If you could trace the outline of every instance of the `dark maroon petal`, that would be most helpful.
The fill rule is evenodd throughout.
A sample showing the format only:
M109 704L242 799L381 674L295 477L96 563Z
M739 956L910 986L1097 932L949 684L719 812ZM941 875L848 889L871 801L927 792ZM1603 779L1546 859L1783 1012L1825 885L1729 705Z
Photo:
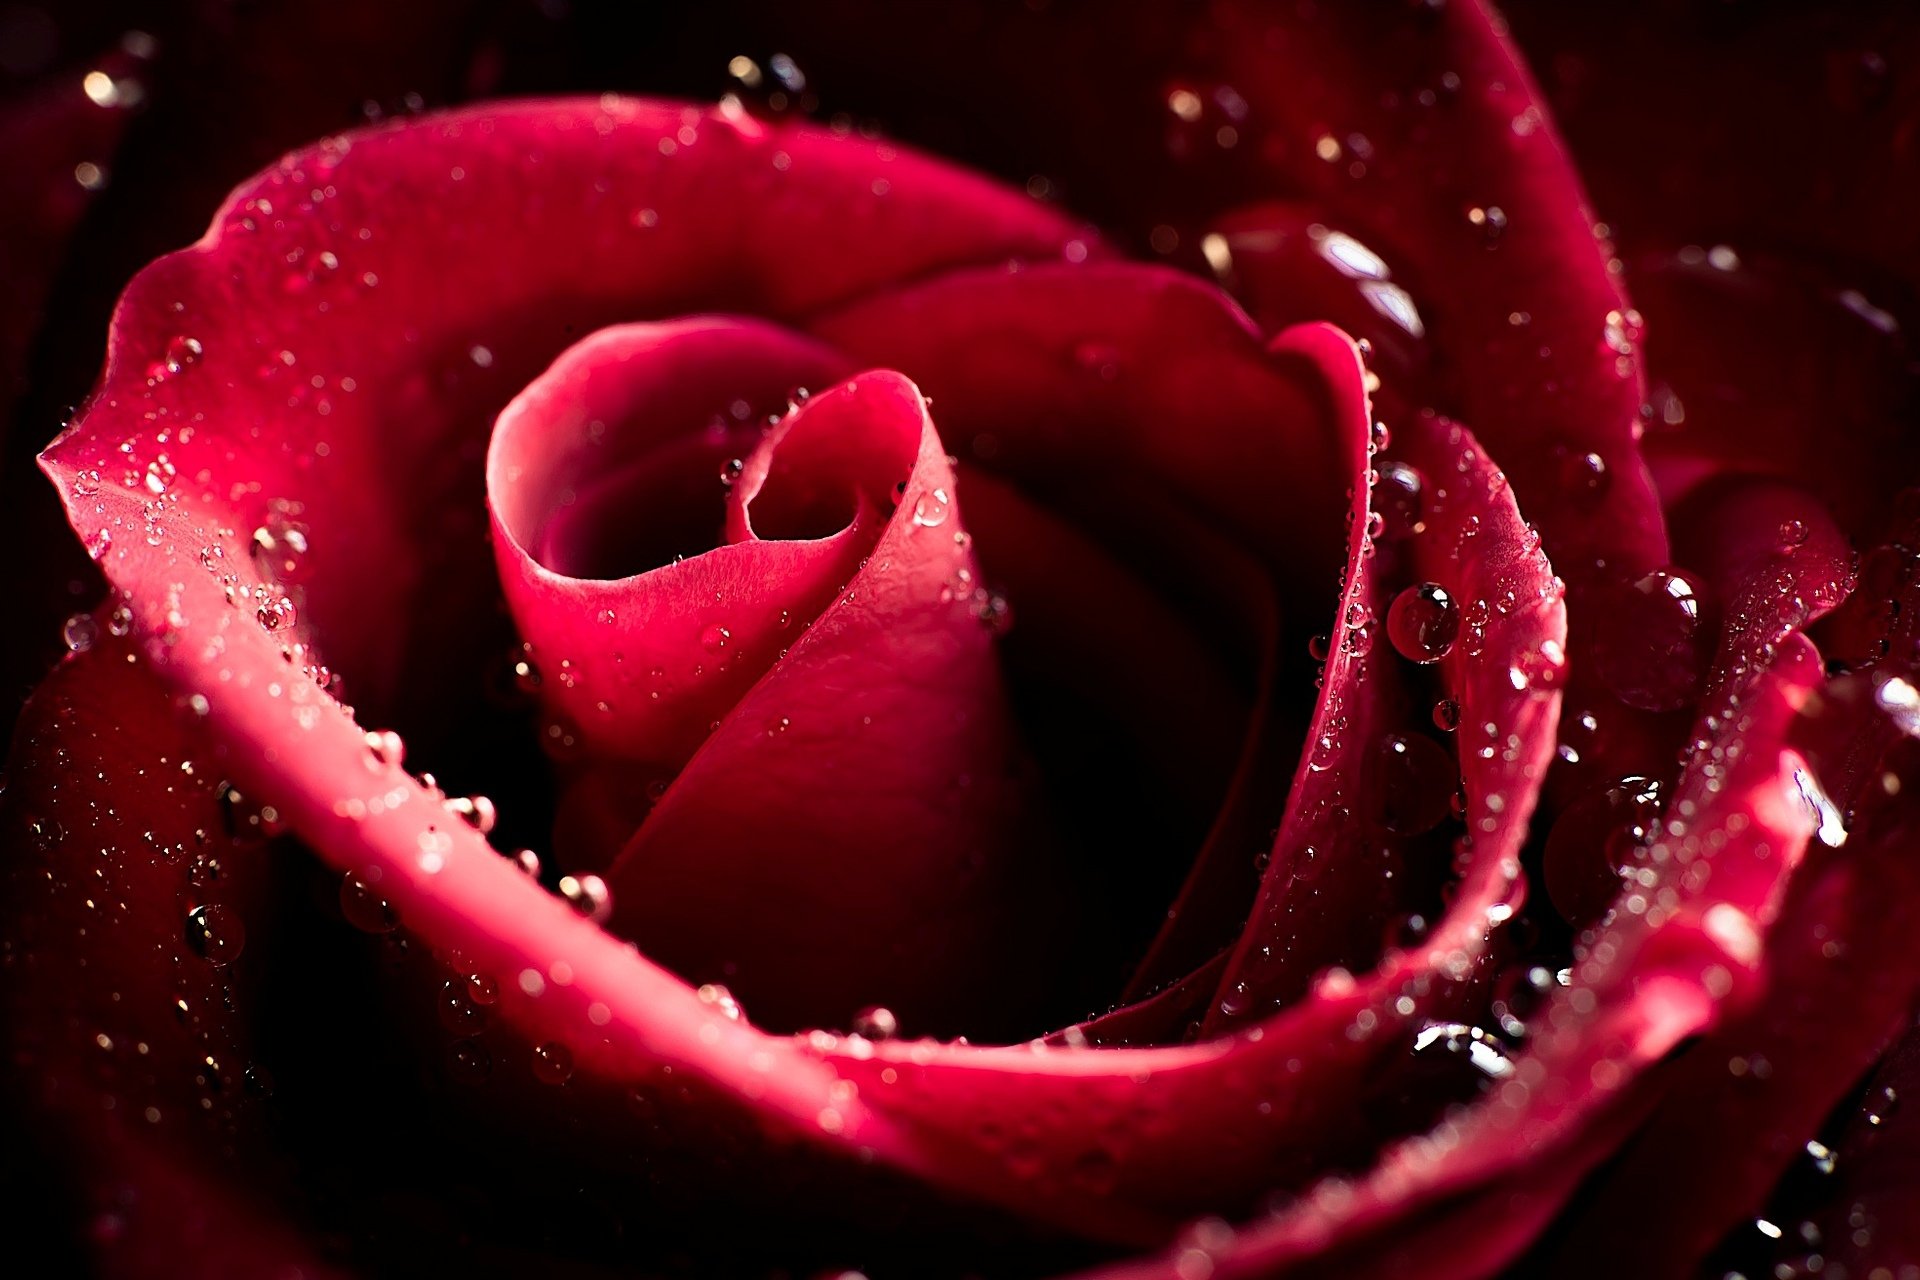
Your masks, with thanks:
M1788 250L1818 261L1858 264L1865 280L1889 271L1912 286L1920 281L1908 214L1915 204L1915 121L1920 118L1920 28L1910 7L1892 4L1739 7L1679 2L1605 13L1543 1L1507 5L1522 44L1552 91L1553 102L1599 208L1633 249L1689 243Z
M1371 233L1352 226L1329 225L1327 211L1315 202L1278 201L1239 208L1216 220L1201 245L1209 266L1262 327L1273 334L1291 325L1316 320L1332 323L1371 346L1370 365L1400 403L1430 404L1442 402L1435 380L1434 351L1418 301L1406 289L1404 268L1398 273L1369 241ZM1360 210L1348 209L1345 217L1361 216Z
M1403 1053L1418 1011L1472 972L1493 923L1510 915L1518 869L1513 829L1480 840L1446 918L1419 947L1390 951L1375 972L1328 971L1298 1004L1231 1037L1181 1048L1087 1052L1063 1048L978 1049L920 1044L813 1042L879 1111L905 1119L940 1151L949 1178L992 1198L1017 1197L1027 1213L1105 1237L1145 1242L1197 1212L1246 1209L1247 1186L1304 1185L1331 1152L1352 1145L1370 1068ZM1515 738L1468 765L1476 817L1504 803L1523 815L1549 748L1555 692L1550 678L1515 680L1561 632L1557 594L1503 487L1462 430L1439 420L1415 419L1404 453L1436 477L1432 561L1459 575L1463 588L1513 588L1506 611L1489 618L1484 644L1457 659L1468 707L1495 706L1515 727ZM1016 327L1015 316L1059 307L1111 341L1138 275L1117 271L1048 279L1037 273L1017 293L1025 305L1005 313L984 306L992 293L976 283L956 284L973 306L921 304L916 334L938 333L937 349L954 375L1001 355L1025 406L1060 403L1055 362ZM1106 406L1109 439L1159 453L1162 473L1173 474L1188 437L1157 434L1180 420L1154 408L1159 384L1221 392L1233 383L1224 373L1199 381L1177 359L1131 364L1131 394ZM1364 450L1369 421L1352 343L1328 328L1305 328L1278 340L1278 367L1296 378L1317 369L1334 419ZM862 330L835 322L836 337L906 332L901 325ZM1481 554L1455 557L1471 518ZM1209 342L1214 361L1233 347ZM1015 351L1033 363L1021 377ZM1193 332L1190 319L1167 333Z
M0 922L7 940L6 1020L7 1071L49 1165L38 1175L69 1190L80 1215L79 1243L102 1275L144 1276L175 1270L190 1256L196 1274L237 1277L274 1262L314 1267L309 1250L268 1201L286 1172L270 1152L256 1030L262 975L279 946L267 924L280 851L267 842L276 814L244 798L227 780L221 745L118 635L124 616L103 610L84 633L91 640L49 678L24 711L12 748L0 836L5 855Z
M1843 1116L1837 1137L1811 1143L1804 1150L1818 1177L1810 1204L1794 1203L1818 1234L1822 1257L1854 1274L1870 1275L1875 1267L1894 1268L1920 1254L1919 1224L1911 1210L1920 1189L1920 1168L1915 1155L1915 1107L1900 1105L1920 1095L1920 1038L1903 1019L1904 1030L1867 1083L1859 1104ZM1904 927L1911 937L1911 921Z
M1672 507L1695 485L1728 472L1769 475L1807 489L1826 503L1851 533L1870 536L1897 491L1910 482L1915 468L1907 429L1920 398L1916 359L1901 321L1912 316L1911 295L1881 277L1860 277L1823 265L1773 254L1694 246L1645 252L1632 260L1636 297L1649 317L1647 347L1655 410L1645 445L1667 506Z
M1280 814L1293 725L1285 701L1293 684L1311 679L1305 635L1329 627L1319 616L1287 617L1297 649L1275 656L1272 624L1258 598L1260 578L1276 582L1282 598L1323 599L1345 559L1346 520L1336 484L1299 484L1295 478L1357 475L1368 435L1363 410L1335 418L1313 357L1268 357L1247 321L1214 289L1166 269L1115 265L956 274L824 317L815 330L853 357L906 370L928 389L953 440L977 463L1059 510L1098 541L1132 549L1135 563L1159 560L1191 599L1195 582L1221 580L1201 597L1246 602L1211 613L1230 650L1252 651L1259 701L1214 830L1134 990L1179 978L1237 936ZM1222 542L1243 548L1231 559L1211 545ZM1213 536L1187 531L1198 516Z
M1796 786L1820 811L1819 837L1831 846L1793 876L1765 961L1766 995L1688 1052L1647 1125L1575 1218L1567 1249L1629 1269L1661 1260L1701 1258L1742 1215L1752 1212L1908 1015L1920 978L1907 941L1920 900L1920 882L1911 869L1912 800L1901 793L1911 755L1912 717L1896 699L1912 689L1898 682L1889 694L1875 682L1910 672L1911 631L1883 671L1877 663L1818 688L1793 730L1804 760L1794 772ZM1733 477L1702 490L1676 513L1675 528L1699 563L1716 567L1723 580L1736 584L1708 708L1727 706L1775 650L1804 643L1789 634L1831 609L1851 584L1851 552L1813 498L1775 481ZM1630 1210L1644 1230L1622 1236L1602 1226ZM1699 777L1721 768L1703 747L1689 767ZM1792 540L1776 536L1784 521L1796 525Z
M1270 159L1290 178L1326 203L1335 219L1347 212L1381 237L1380 252L1405 256L1412 293L1458 383L1461 411L1530 502L1551 554L1571 578L1584 579L1596 558L1620 570L1656 562L1664 549L1659 519L1634 444L1643 389L1625 328L1626 303L1572 167L1498 18L1479 4L1452 4L1414 21L1346 8L1282 26L1251 4L1219 38L1218 58L1282 145ZM1573 497L1560 461L1566 451L1599 453L1613 479L1603 492L1577 504L1553 503L1547 495Z
M1277 849L1290 856L1289 866L1276 861L1223 986L1223 1002L1250 995L1254 1008L1299 990L1298 965L1340 931L1370 927L1377 938L1382 924L1355 895L1379 874L1370 855L1383 839L1378 827L1432 826L1439 815L1398 822L1388 807L1451 804L1455 779L1464 796L1467 830L1454 868L1462 877L1443 924L1411 950L1460 979L1482 955L1490 925L1511 917L1523 893L1517 856L1551 751L1566 660L1562 588L1539 551L1538 536L1519 520L1507 482L1459 425L1428 416L1399 425L1394 460L1420 478L1422 531L1409 543L1411 578L1441 586L1461 611L1462 636L1442 657L1443 694L1458 722L1458 765L1426 747L1431 738L1401 730L1388 745L1396 753L1381 763L1385 671L1376 670L1369 690L1366 668L1329 661L1319 720L1299 768ZM1350 590L1367 579L1367 503L1356 503L1357 537L1350 552ZM1329 861L1333 885L1347 888L1334 898L1309 860L1315 853ZM1360 833L1352 819L1356 805L1377 810L1359 815L1376 829ZM1388 636L1360 656L1395 653ZM1388 612L1378 599L1366 606L1375 618ZM1419 707L1413 723L1431 720L1429 708Z
M1544 1011L1529 1052L1483 1102L1430 1132L1388 1151L1374 1171L1354 1183L1333 1178L1274 1219L1224 1238L1210 1252L1214 1276L1261 1278L1299 1275L1394 1276L1418 1265L1421 1273L1463 1278L1497 1271L1524 1251L1576 1185L1641 1120L1648 1094L1631 1086L1670 1052L1732 1011L1753 1009L1765 990L1764 948L1788 882L1816 822L1792 781L1801 757L1785 744L1799 704L1821 675L1811 644L1796 639L1750 685L1736 716L1719 728L1725 769L1696 769L1683 781L1678 799L1693 802L1648 854L1642 894L1624 900L1573 967L1573 981ZM1187 1241L1163 1258L1109 1268L1102 1280L1175 1274ZM1614 1216L1606 1228L1618 1235L1621 1217Z

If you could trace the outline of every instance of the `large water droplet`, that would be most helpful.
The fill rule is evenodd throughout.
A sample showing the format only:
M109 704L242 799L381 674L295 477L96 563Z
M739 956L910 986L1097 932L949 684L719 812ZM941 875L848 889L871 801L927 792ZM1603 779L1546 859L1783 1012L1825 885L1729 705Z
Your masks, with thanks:
M62 627L62 638L67 649L76 654L86 652L92 648L98 637L98 624L90 613L76 613L68 618Z
M937 527L948 519L951 499L944 488L935 488L920 495L916 500L912 514L914 525L926 527Z
M308 535L304 527L277 513L253 531L250 542L250 553L259 572L266 580L290 583L303 580L306 575L306 557L309 550Z
M342 879L339 898L343 917L355 928L371 934L387 934L396 929L399 923L397 915L391 905L359 876L350 873Z
M542 1083L553 1085L563 1084L573 1075L574 1069L573 1055L567 1047L556 1042L548 1042L537 1046L533 1052L532 1065L533 1075Z
M851 1031L871 1041L884 1041L892 1038L899 1032L898 1021L892 1011L882 1006L870 1006L854 1016Z
M1595 668L1603 683L1625 704L1647 711L1668 711L1687 706L1698 693L1713 640L1705 628L1701 595L1694 579L1682 569L1665 568L1605 589L1597 615L1593 650Z
M244 949L246 938L244 925L238 913L230 907L218 903L196 906L186 917L186 934L188 943L196 953L216 967L224 967L234 962Z
M1425 478L1416 468L1398 461L1384 461L1379 466L1370 499L1372 508L1382 516L1382 526L1378 536L1383 541L1396 541L1425 531Z
M1435 662L1445 657L1451 650L1458 636L1461 623L1460 612L1450 593L1437 583L1425 582L1405 589L1397 595L1389 611L1388 632L1395 649L1408 660L1422 664Z

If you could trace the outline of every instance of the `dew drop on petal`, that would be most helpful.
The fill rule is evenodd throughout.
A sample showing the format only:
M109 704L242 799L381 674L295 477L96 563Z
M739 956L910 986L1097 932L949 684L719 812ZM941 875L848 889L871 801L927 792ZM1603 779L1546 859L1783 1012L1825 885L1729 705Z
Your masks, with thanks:
M860 1011L853 1020L851 1031L871 1041L889 1040L898 1034L898 1022L891 1010L883 1006L871 1006Z
M405 751L404 742L399 734L392 730L367 731L364 740L373 759L381 765L399 766L403 764Z
M1438 583L1424 582L1401 591L1391 605L1388 617L1388 634L1396 650L1409 661L1424 664L1439 661L1451 651L1460 631L1461 613L1451 594Z
M535 1078L544 1084L555 1085L563 1084L573 1075L574 1069L573 1055L567 1047L556 1042L547 1042L535 1048L532 1059L532 1068Z
M560 878L557 888L562 898L580 915L597 923L602 923L611 915L612 901L610 889L599 875L586 874L578 876L568 875Z
M1416 468L1398 461L1386 461L1379 465L1370 500L1372 506L1383 518L1379 538L1384 541L1396 541L1423 532L1425 528L1425 478Z
M397 928L399 920L392 906L359 876L349 873L342 879L339 897L341 911L347 922L360 931L372 934L389 934Z
M194 952L216 967L223 967L234 962L242 952L246 939L244 926L237 912L227 906L215 903L198 906L188 913L186 924L187 940Z
M731 1021L742 1021L744 1016L741 1006L726 986L716 983L711 983L700 986L695 993L701 1002L716 1009Z
M1594 666L1601 681L1621 702L1644 711L1670 711L1689 705L1700 688L1714 640L1706 628L1701 594L1694 578L1682 569L1664 568L1604 589L1592 647Z
M949 513L951 500L945 488L935 488L920 495L916 500L912 513L914 525L925 527L937 527L945 522Z
M76 613L66 620L62 629L62 638L66 648L76 654L86 652L92 648L98 637L98 624L90 613Z

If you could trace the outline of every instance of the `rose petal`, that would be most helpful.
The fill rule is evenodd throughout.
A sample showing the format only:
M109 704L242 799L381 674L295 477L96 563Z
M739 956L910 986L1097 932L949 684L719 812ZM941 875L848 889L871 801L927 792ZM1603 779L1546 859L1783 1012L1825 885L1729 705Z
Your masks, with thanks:
M434 466L502 395L506 362L535 363L559 347L565 328L619 310L683 306L694 289L721 281L720 300L791 313L848 299L884 280L962 262L1057 252L1072 232L1032 204L884 146L803 129L774 129L657 104L604 100L495 107L335 141L299 156L238 192L203 243L142 273L116 315L106 380L83 416L44 458L84 539L126 597L142 659L181 697L198 698L242 785L275 798L290 825L338 871L369 883L419 937L501 977L503 1015L537 1039L573 1043L582 1069L618 1076L661 1061L725 1083L764 1117L784 1116L811 1134L832 1109L831 1138L920 1166L908 1144L880 1133L855 1101L836 1106L832 1073L736 1022L532 885L393 762L369 751L362 730L318 685L330 677L305 647L309 627L326 637L331 655L378 699L399 670L392 620L451 621L413 599L427 570L423 549L444 536L435 504L469 472ZM307 596L295 619L285 583L249 570L243 532L291 509L312 533ZM421 182L446 189L425 215L400 194ZM765 1078L748 1064L759 1047L784 1066ZM850 183L868 199L835 198Z
M103 1274L147 1275L188 1253L207 1275L241 1275L271 1259L311 1265L295 1229L265 1202L287 1176L269 1147L258 1031L262 982L278 952L265 909L281 878L261 827L262 811L226 784L221 748L112 631L116 625L103 609L95 643L61 665L30 701L16 732L0 826L8 855L0 901L10 977L5 986L8 1072L31 1109L24 1122L50 1160L40 1176L55 1180L86 1216L81 1244Z
M1753 680L1736 716L1719 730L1729 766L1717 775L1690 773L1678 798L1695 801L1692 818L1658 842L1647 862L1676 905L1618 915L1575 967L1573 986L1560 992L1540 1019L1541 1033L1514 1073L1471 1111L1387 1152L1373 1172L1355 1183L1332 1179L1278 1218L1235 1234L1210 1253L1215 1277L1317 1275L1322 1264L1349 1276L1396 1276L1417 1263L1424 1273L1461 1278L1498 1271L1530 1244L1585 1172L1607 1156L1644 1113L1649 1096L1628 1086L1675 1047L1759 998L1762 947L1786 881L1815 825L1792 783L1801 758L1784 745L1799 701L1820 677L1812 647L1803 640L1785 646L1777 663ZM1103 1269L1101 1280L1178 1274L1184 1241L1169 1256Z
M949 1177L996 1199L1017 1193L1027 1212L1108 1238L1143 1240L1196 1213L1241 1208L1246 1186L1302 1182L1332 1154L1352 1159L1369 1067L1404 1054L1403 1021L1442 996L1455 950L1465 979L1496 915L1504 915L1518 868L1499 840L1490 840L1431 944L1390 955L1377 974L1328 976L1297 1005L1236 1037L1181 1049L1086 1051L820 1043L816 1046L883 1112L901 1116L938 1145ZM1491 483L1484 461L1467 461L1471 484L1451 482L1433 517L1452 535L1472 512L1487 526L1488 552L1458 570L1541 592L1490 622L1486 658L1462 656L1474 705L1497 686L1511 702L1521 746L1491 754L1476 776L1513 780L1502 794L1522 815L1547 752L1555 694L1550 687L1515 689L1508 666L1532 655L1518 644L1560 635L1558 602L1535 548L1526 542L1507 491ZM938 326L875 325L873 333L934 333L956 390L978 382L961 375L1000 353L1034 350L1015 319L1047 301L1049 288L1081 305L1061 308L1108 337L1140 283L1116 270L1102 291L1097 271L1049 282L1041 272L1018 295L1027 305L1005 311L924 303L917 314ZM1174 360L1138 364L1131 395L1106 407L1109 440L1163 452L1159 470L1176 476L1185 437L1138 434L1141 425L1179 422L1155 406L1159 378L1179 387L1233 385L1224 370L1202 383ZM1350 341L1328 329L1308 329L1283 337L1281 368L1321 377L1347 431L1364 443L1368 427L1360 366ZM1416 420L1408 430L1431 437L1410 455L1446 475L1470 446L1451 424ZM1019 386L1021 404L1046 408L1064 393L1043 346ZM1196 318L1183 318L1168 334L1197 331ZM1439 559L1451 557L1455 539L1436 539ZM1080 337L1070 328L1047 339L1054 344ZM836 322L832 330L843 342L854 327ZM1176 1182L1161 1176L1170 1167L1184 1171ZM1023 366L995 368L1002 380ZM1231 352L1216 340L1201 350Z
M529 655L540 666L542 699L580 735L586 752L677 769L807 621L848 582L876 534L850 525L807 540L741 541L717 548L729 511L719 477L721 464L752 452L760 437L758 423L794 391L847 373L841 357L773 326L726 320L690 320L606 329L574 346L501 413L489 450L489 497L502 582Z
M747 462L730 507L737 549L810 545L761 540L789 521L849 522L850 553L835 552L846 576L816 615L796 617L784 653L718 723L607 872L614 894L613 928L680 972L704 981L725 980L767 1026L847 1025L863 1005L884 1005L912 1025L998 1037L1033 1030L1034 972L1061 973L1054 942L1078 931L1048 916L1072 916L1026 793L1031 783L1010 720L991 626L983 625L970 589L977 569L963 521L964 495L915 388L898 374L874 372L815 395L767 438Z

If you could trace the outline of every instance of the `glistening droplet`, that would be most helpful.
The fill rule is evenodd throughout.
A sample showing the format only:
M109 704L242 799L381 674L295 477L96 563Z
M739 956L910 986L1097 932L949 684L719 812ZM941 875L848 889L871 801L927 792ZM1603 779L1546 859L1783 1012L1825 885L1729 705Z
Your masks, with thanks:
M1438 583L1425 582L1405 589L1396 596L1389 610L1388 632L1395 649L1410 661L1423 664L1439 661L1451 651L1460 631L1461 613L1450 593Z

